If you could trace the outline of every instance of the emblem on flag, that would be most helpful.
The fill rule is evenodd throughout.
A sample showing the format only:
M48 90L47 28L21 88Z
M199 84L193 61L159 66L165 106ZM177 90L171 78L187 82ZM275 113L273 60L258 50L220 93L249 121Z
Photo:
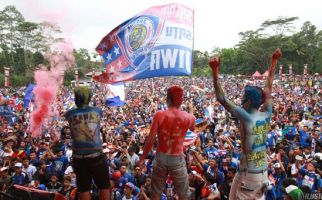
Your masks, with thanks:
M113 83L131 80L164 76L186 76L191 74L193 43L193 10L180 4L170 4L163 6L153 7L146 10L132 18L124 22L113 30L101 40L96 49L105 61L106 71L100 75L94 77L94 80L105 83Z

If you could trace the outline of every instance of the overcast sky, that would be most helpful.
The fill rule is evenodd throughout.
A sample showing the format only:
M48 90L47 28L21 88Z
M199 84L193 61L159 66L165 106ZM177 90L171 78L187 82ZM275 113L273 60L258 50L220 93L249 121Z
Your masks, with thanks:
M58 23L65 32L73 41L74 48L86 48L93 51L100 40L104 36L115 27L124 21L151 6L162 5L174 2L181 3L195 10L195 49L211 51L212 47L232 47L239 42L239 38L238 33L242 31L253 30L257 29L266 19L275 19L279 16L288 17L296 16L300 18L296 25L298 31L304 21L310 21L320 29L322 29L322 0L316 0L230 0L179 0L175 1L161 0L120 0L116 1L108 0L0 0L0 7L1 11L6 5L15 5L28 21L40 22L46 20L50 20Z

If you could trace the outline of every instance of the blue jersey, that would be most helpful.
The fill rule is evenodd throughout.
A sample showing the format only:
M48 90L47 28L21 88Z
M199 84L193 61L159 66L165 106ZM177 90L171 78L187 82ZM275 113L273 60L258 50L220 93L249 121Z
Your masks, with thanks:
M12 183L14 184L21 185L25 185L29 183L29 179L27 175L25 175L27 174L23 172L19 174L15 174L12 178Z
M299 131L300 139L299 137L300 143L300 145L303 147L309 147L309 145L310 145L308 141L307 141L309 137L309 134L306 132L302 130Z
M92 107L88 107L84 108L71 110L67 112L66 117L69 122L71 128L72 142L73 153L79 155L84 155L103 151L102 150L102 141L100 135L100 121L102 116L102 112L100 109Z

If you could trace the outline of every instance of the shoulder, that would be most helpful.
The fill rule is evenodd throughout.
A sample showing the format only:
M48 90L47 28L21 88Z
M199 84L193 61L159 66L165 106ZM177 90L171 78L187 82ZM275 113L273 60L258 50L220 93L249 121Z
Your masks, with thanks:
M87 109L88 111L92 111L100 113L102 113L102 110L100 108L94 107L88 107Z
M164 116L167 114L166 111L157 111L154 115L153 117L154 119L163 117Z
M70 118L68 117L73 114L76 110L74 109L70 110L68 110L65 115L66 118Z

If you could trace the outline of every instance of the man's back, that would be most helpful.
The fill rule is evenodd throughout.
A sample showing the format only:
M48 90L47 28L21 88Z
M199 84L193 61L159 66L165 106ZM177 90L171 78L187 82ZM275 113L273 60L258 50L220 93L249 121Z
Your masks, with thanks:
M193 130L194 128L195 117L188 113L176 108L170 108L165 111L161 111L157 112L155 117L156 121L155 123L158 123L158 131L157 129L158 137L158 144L157 151L165 154L174 155L183 155L183 143L186 133L188 129Z
M263 170L267 168L266 155L266 148L267 134L270 128L270 114L266 112L255 112L248 114L248 120L241 121L242 145L242 150L241 167L242 169L246 168L249 170L255 170L253 171Z
M87 107L82 109L77 109L71 110L67 112L66 117L68 119L71 129L72 136L73 140L73 153L78 155L87 154L98 152L100 152L102 143L99 132L100 126L100 120L103 112L99 109L94 107Z

